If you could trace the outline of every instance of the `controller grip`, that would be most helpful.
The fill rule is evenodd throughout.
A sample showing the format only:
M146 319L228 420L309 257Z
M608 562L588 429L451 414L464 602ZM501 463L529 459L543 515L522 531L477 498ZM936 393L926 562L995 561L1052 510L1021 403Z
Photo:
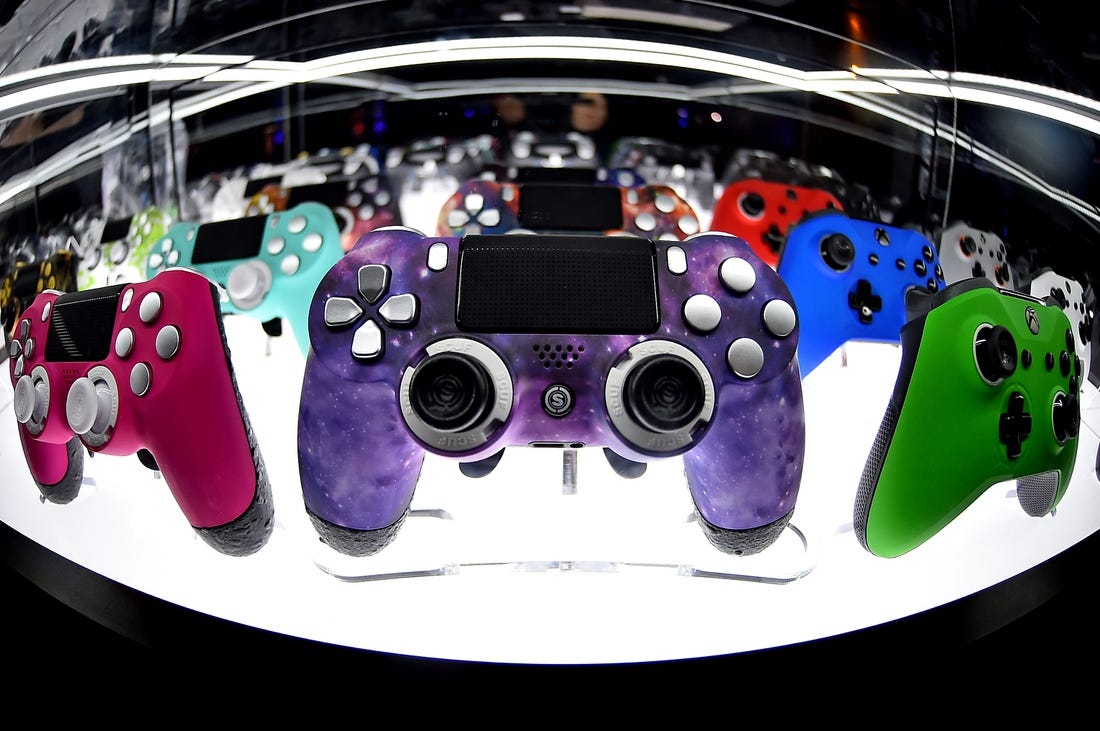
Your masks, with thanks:
M337 550L352 555L371 555L391 542L407 514L424 460L424 450L410 435L400 413L394 385L386 382L351 383L333 373L311 353L307 362L299 411L298 450L300 479L305 506L323 541Z
M752 387L736 383L723 385L717 397L718 407L709 431L696 448L685 453L684 458L688 486L704 531L713 544L725 552L740 555L757 553L772 544L784 530L794 509L801 481L805 448L805 415L797 360L793 358L784 373Z
M25 428L20 427L19 432L29 470L43 497L51 503L60 504L67 504L77 497L83 481L84 446L78 437L73 436L65 443L51 443L30 438Z

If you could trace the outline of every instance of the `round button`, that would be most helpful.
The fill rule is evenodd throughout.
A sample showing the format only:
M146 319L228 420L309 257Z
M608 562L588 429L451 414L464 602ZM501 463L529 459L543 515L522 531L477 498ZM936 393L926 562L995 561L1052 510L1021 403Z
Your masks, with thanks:
M789 303L783 300L775 299L765 304L762 312L762 316L765 327L773 334L778 337L786 337L794 330L797 320L795 311Z
M675 209L675 202L673 198L666 194L657 194L654 199L654 205L661 213L672 213Z
M161 296L156 292L150 292L143 297L139 305L139 317L144 323L149 324L153 322L160 313L163 304Z
M636 216L635 221L635 225L641 230L647 232L653 231L657 225L657 219L653 214L643 211Z
M323 238L321 234L316 232L311 232L304 237L302 241L302 247L304 251L311 253L318 251L321 247L323 243Z
M471 213L475 213L481 210L484 206L484 196L477 193L470 193L465 196L463 204L464 208Z
M721 321L722 315L721 307L715 299L706 294L694 294L685 301L682 314L685 321L690 327L701 332L709 332L717 328Z
M731 257L726 259L720 264L719 273L722 283L731 291L736 294L744 294L748 292L754 287L756 280L756 273L751 263L745 259L738 257Z
M995 385L1014 373L1017 363L1017 349L1015 340L1010 331L1001 325L991 326L986 325L978 329L975 335L974 346L975 360L981 376L988 383Z
M543 407L547 414L554 417L563 417L572 411L574 404L574 395L570 388L562 384L553 384L544 390L542 397L542 401Z
M24 347L24 355L27 360L33 359L36 348L35 342L36 341L32 338L26 340Z
M166 261L168 266L174 266L178 263L180 255L178 251L174 250L167 255Z
M687 236L693 235L699 232L701 227L697 218L690 215L685 215L680 218L677 224L680 231Z
M480 363L464 355L451 352L442 352L429 357L416 367L409 389L411 407L422 420L433 428L447 432L460 432L477 425L492 407L495 391L487 373Z
M13 367L13 373L16 377L20 377L24 374L25 364L24 357L21 355L16 358L15 363Z
M297 234L302 232L305 229L307 222L304 216L299 215L293 217L290 221L287 226L288 231L293 234Z
M292 254L283 258L280 264L280 269L284 274L289 276L295 274L300 267L300 258L296 255Z
M161 254L155 252L150 255L148 262L150 268L157 269L161 268L164 263L164 260Z
M727 351L727 363L734 374L742 378L752 378L760 372L763 366L764 358L763 350L759 344L750 338L741 338L731 343Z
M280 236L276 236L269 240L267 244L267 250L270 255L278 255L284 250L286 243L284 238Z
M140 397L145 395L148 391L151 384L151 372L149 366L143 362L135 365L132 369L130 375L130 384L131 390L135 395Z
M122 294L121 307L121 311L126 312L130 306L132 302L134 292L133 289L128 289Z
M158 332L155 343L155 347L156 351L161 358L167 360L175 356L179 349L180 341L180 331L175 325L169 325L164 327Z
M855 258L856 250L854 245L850 238L842 234L837 233L824 237L819 247L819 254L828 267L836 271L844 271L849 268Z
M127 327L120 330L116 337L114 347L116 356L123 359L129 356L133 349L135 339L133 330Z

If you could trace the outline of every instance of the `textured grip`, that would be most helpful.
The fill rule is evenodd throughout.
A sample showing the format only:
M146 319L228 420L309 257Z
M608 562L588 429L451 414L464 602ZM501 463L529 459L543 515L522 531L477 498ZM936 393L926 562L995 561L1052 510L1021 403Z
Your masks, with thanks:
M855 535L863 547L869 550L866 533L868 514L881 471L895 431L900 411L892 398L888 405L865 464L858 488L854 506L853 523Z

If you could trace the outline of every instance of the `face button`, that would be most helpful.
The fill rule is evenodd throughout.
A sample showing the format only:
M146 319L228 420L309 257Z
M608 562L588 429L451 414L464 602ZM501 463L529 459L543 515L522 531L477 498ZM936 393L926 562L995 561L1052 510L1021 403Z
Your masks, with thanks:
M276 236L268 241L267 248L268 253L274 256L279 254L284 250L286 243L284 238L280 236Z
M1048 371L1052 371L1054 367L1055 363L1055 359L1052 353L1048 352L1045 356L1045 363Z
M721 321L722 315L721 307L715 299L706 294L696 294L688 298L683 305L682 314L684 320L691 328L704 333L709 332L717 328Z
M914 260L914 270L918 276L924 276L927 272L927 268L925 262L922 260Z
M280 268L284 275L290 276L294 274L299 270L301 262L299 257L295 254L290 254L282 259L280 263Z
M898 257L895 262L897 270L904 271L906 267L906 264L904 260Z
M303 250L309 253L314 253L321 249L323 242L323 238L321 234L317 232L311 232L304 237L302 241L302 246Z
M686 215L679 218L677 224L678 229L685 235L689 236L699 232L701 228L698 219L690 215Z
M1062 376L1065 377L1069 375L1071 367L1071 362L1069 354L1065 351L1062 351L1059 356L1059 366Z
M498 209L488 209L483 211L476 217L479 224L485 227L495 227L499 225L501 221L501 215Z
M147 364L142 362L135 365L132 369L130 375L130 386L133 393L139 397L143 396L148 392L151 382L151 371Z
M392 296L378 309L379 314L387 324L397 327L412 327L418 319L419 309L419 303L417 298L414 294L406 293Z
M874 266L877 266L879 262L879 258L877 254L871 253L868 257L869 263Z
M139 316L142 321L147 324L151 323L156 319L160 312L162 307L162 300L160 295L156 292L150 292L143 297L139 305Z
M654 204L658 211L665 214L672 213L675 209L675 202L671 196L663 193L658 193L654 198Z
M731 257L724 260L719 267L719 276L724 286L735 294L745 294L752 289L756 281L756 273L751 263L741 257Z
M762 316L765 327L774 335L781 338L788 336L794 329L797 321L794 309L788 302L778 299L767 302L763 309Z
M175 356L179 349L181 337L179 329L173 325L169 325L162 328L158 333L155 342L155 348L158 355L164 360L168 360Z
M373 320L368 320L357 329L353 337L352 350L352 355L356 358L364 360L370 360L378 357L382 354L384 345L382 331Z
M657 225L657 220L653 214L645 211L643 211L636 216L634 223L641 231L648 232L654 231Z
M1030 350L1024 349L1021 354L1021 363L1025 369L1031 366L1033 358Z
M734 374L742 378L752 378L761 371L764 361L764 354L762 348L756 341L746 337L733 341L727 351L727 363Z
M292 218L287 225L287 230L293 234L300 234L306 227L307 222L304 216L299 215Z
M134 335L133 330L127 327L120 330L116 338L114 346L116 356L123 359L129 356L132 351L134 343Z

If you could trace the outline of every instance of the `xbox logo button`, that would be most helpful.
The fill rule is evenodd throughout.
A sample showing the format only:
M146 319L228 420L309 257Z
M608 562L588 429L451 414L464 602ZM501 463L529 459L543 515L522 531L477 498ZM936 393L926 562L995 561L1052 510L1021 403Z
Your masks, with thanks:
M1025 310L1025 319L1028 327L1032 334L1038 334L1040 327L1039 320L1036 311L1033 307L1029 306Z
M559 384L553 384L545 389L542 395L542 401L544 409L550 416L559 417L563 417L570 413L574 405L574 399L572 391L566 386Z

